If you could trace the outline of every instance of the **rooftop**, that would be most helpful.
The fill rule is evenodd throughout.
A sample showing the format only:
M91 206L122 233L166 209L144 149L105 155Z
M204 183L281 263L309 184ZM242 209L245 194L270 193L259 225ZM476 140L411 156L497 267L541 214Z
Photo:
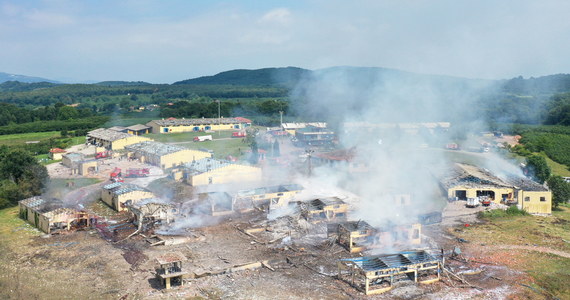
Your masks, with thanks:
M162 265L181 261L186 261L187 259L181 252L175 251L177 252L170 252L162 255L158 257L157 258L158 263Z
M529 179L519 176L513 175L509 175L504 178L500 178L487 170L471 165L456 163L454 167L446 174L440 177L442 185L447 189L451 188L458 185L463 185L474 188L479 187L495 187L518 188L527 191L548 191L545 187Z
M287 130L291 130L303 128L310 126L321 128L325 128L327 127L327 123L325 122L311 122L309 123L284 123L283 122L282 127Z
M53 148L48 152L55 153L64 153L67 151L60 148Z
M184 164L184 168L185 167L189 169L191 174L200 174L231 165L229 161L220 160L209 158L204 158L202 159L196 160L189 163Z
M127 193L134 191L147 191L148 193L148 190L140 186L134 184L130 184L126 183L116 182L117 183L113 183L103 186L103 189L109 190L112 194L119 195Z
M137 131L144 130L152 128L150 127L145 125L139 124L135 124L137 125L133 125L125 128L129 130Z
M62 156L65 157L73 161L79 161L83 160L84 156L84 155L80 153L73 152L71 153L67 153Z
M341 259L342 262L351 262L361 269L366 272L383 270L381 269L399 268L414 264L439 261L439 259L423 250L418 251L408 251L395 254L378 255L355 258Z
M107 129L112 130L119 132L126 132L127 128L128 127L118 126L114 126Z
M162 126L173 126L188 125L186 126L193 125L200 125L223 124L232 124L247 123L251 123L251 120L239 117L234 118L207 118L187 119L183 119L185 118L179 119L171 118L160 120L156 120L150 121Z
M88 132L87 137L90 138L95 138L103 140L112 142L121 139L122 139L134 136L133 135L122 132L117 131L110 129L101 128Z
M339 224L339 225L343 227L347 230L353 232L351 231L356 231L372 229L374 228L365 221L359 220L361 221L351 221Z
M322 210L327 206L336 205L340 205L345 204L345 202L336 197L329 197L325 198L322 198L313 200L308 202L308 205L310 209L317 210Z
M243 196L262 195L270 193L288 192L291 191L299 191L304 190L302 186L298 184L289 184L287 185L280 185L276 186L264 187L248 190L242 190L237 192L238 196Z
M141 152L147 155L151 155L162 156L178 152L185 150L192 151L200 151L198 150L193 150L186 148L174 145L165 144L160 142L152 141L146 141L134 144L125 146L125 149L129 151Z

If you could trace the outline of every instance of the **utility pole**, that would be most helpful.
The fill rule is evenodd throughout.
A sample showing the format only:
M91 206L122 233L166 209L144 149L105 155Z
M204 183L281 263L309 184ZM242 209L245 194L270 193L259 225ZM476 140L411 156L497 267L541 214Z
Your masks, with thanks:
M279 111L280 115L280 124L282 130L283 128L283 111Z
M220 124L221 126L221 104L219 99L218 99L214 101L218 102L218 121ZM218 137L220 137L220 130L218 130Z

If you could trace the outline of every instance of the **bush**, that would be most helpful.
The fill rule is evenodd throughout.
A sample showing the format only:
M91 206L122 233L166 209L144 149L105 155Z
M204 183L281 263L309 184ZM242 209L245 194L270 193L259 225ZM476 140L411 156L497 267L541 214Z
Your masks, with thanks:
M521 216L526 216L530 215L527 211L520 209L515 205L514 205L507 208L509 209L503 210L499 209L487 211L480 212L479 215L480 218L492 219L497 218L503 218Z

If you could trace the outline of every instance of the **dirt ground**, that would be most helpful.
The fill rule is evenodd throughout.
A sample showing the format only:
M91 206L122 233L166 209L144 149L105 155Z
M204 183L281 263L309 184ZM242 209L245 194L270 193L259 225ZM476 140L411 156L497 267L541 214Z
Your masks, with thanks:
M256 211L224 217L201 216L200 222L209 225L178 233L187 237L187 243L168 246L151 246L147 239L153 231L126 238L137 229L128 223L128 214L108 213L107 223L102 223L93 229L50 236L45 236L17 218L17 208L11 212L14 224L8 226L0 241L0 274L0 298L13 299L283 299L535 299L536 294L517 283L531 281L525 274L508 268L500 262L501 251L483 255L479 245L467 243L455 235L467 224L478 223L476 213L486 208L466 208L464 200L448 204L443 213L443 223L423 227L423 248L444 249L448 256L457 246L461 253L447 259L445 267L453 273L443 272L441 281L426 286L407 281L400 282L390 291L380 295L366 296L347 283L336 278L338 259L354 256L328 238L322 226L311 226L294 218L284 218L269 222L264 212ZM183 266L192 275L185 279L184 285L165 290L155 276L158 257L170 251L179 251L189 259ZM139 163L116 159L101 160L98 173L90 175L105 180L101 183L71 191L64 200L72 204L84 201L86 206L93 206L98 192L114 168L150 167ZM145 186L157 179L165 176L159 168L151 167L151 177L125 180ZM68 169L59 164L52 164L47 167L51 177L73 178ZM230 272L230 268L267 260L266 267ZM302 149L289 149L289 143L283 142L282 152L293 153L284 159L284 163L303 153ZM263 226L264 231L247 234L244 229ZM270 167L280 168L268 162L264 162Z

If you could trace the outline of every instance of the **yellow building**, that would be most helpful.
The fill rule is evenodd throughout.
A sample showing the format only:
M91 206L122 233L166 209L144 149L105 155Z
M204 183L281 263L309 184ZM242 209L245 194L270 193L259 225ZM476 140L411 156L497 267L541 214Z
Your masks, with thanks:
M235 210L247 210L255 207L266 206L271 210L279 208L286 207L289 203L289 201L293 200L297 194L303 190L303 186L296 184L291 184L287 185L283 185L258 188L255 189L238 191L234 205Z
M49 154L50 155L48 155L51 160L62 160L63 157L62 157L66 152L67 151L59 148L52 148L54 149L50 149Z
M142 162L161 167L161 168L166 169L182 165L182 164L205 158L211 158L212 154L205 151L193 150L174 145L170 145L153 141L147 141L139 143L125 146L125 150L128 151L129 158L136 158Z
M322 222L333 222L346 221L349 205L343 201L336 197L329 197L325 198L315 199L311 201L301 203L302 214L307 221L315 223Z
M184 118L180 119L171 118L167 119L150 121L146 125L152 128L152 133L169 133L192 132L226 130L239 130L251 126L252 121L248 119L240 117L230 118L225 118L211 118L189 119Z
M262 177L262 172L261 168L219 160L209 158L205 158L185 164L181 167L172 171L171 175L176 180L183 180L190 185L195 186L214 184L218 184L239 183L260 181Z
M150 131L152 128L148 126L140 124L135 124L137 125L134 125L127 127L126 128L128 134L137 135L141 135L150 133Z
M530 213L537 214L551 214L552 200L552 193L545 187L535 182L525 178L519 177L512 177L500 178L487 171L471 165L461 164L456 164L453 170L445 176L442 176L441 183L447 194L448 198L456 200L463 200L485 196L494 202L509 205L516 205Z
M28 222L35 227L48 234L61 230L68 230L81 227L90 226L93 217L86 212L64 207L62 202L58 200L47 201L38 196L19 201L19 213L20 217Z
M127 184L119 182L114 183L103 186L102 194L101 197L102 201L114 209L118 211L125 211L129 209L124 205L127 201L131 200L131 204L134 204L143 199L152 198L156 197L153 193L144 188L137 185L131 184Z
M86 139L88 144L95 145L99 147L103 147L109 150L119 150L124 149L125 146L138 143L145 141L150 141L151 139L144 137L134 135L109 129L100 128L95 130L88 132Z

